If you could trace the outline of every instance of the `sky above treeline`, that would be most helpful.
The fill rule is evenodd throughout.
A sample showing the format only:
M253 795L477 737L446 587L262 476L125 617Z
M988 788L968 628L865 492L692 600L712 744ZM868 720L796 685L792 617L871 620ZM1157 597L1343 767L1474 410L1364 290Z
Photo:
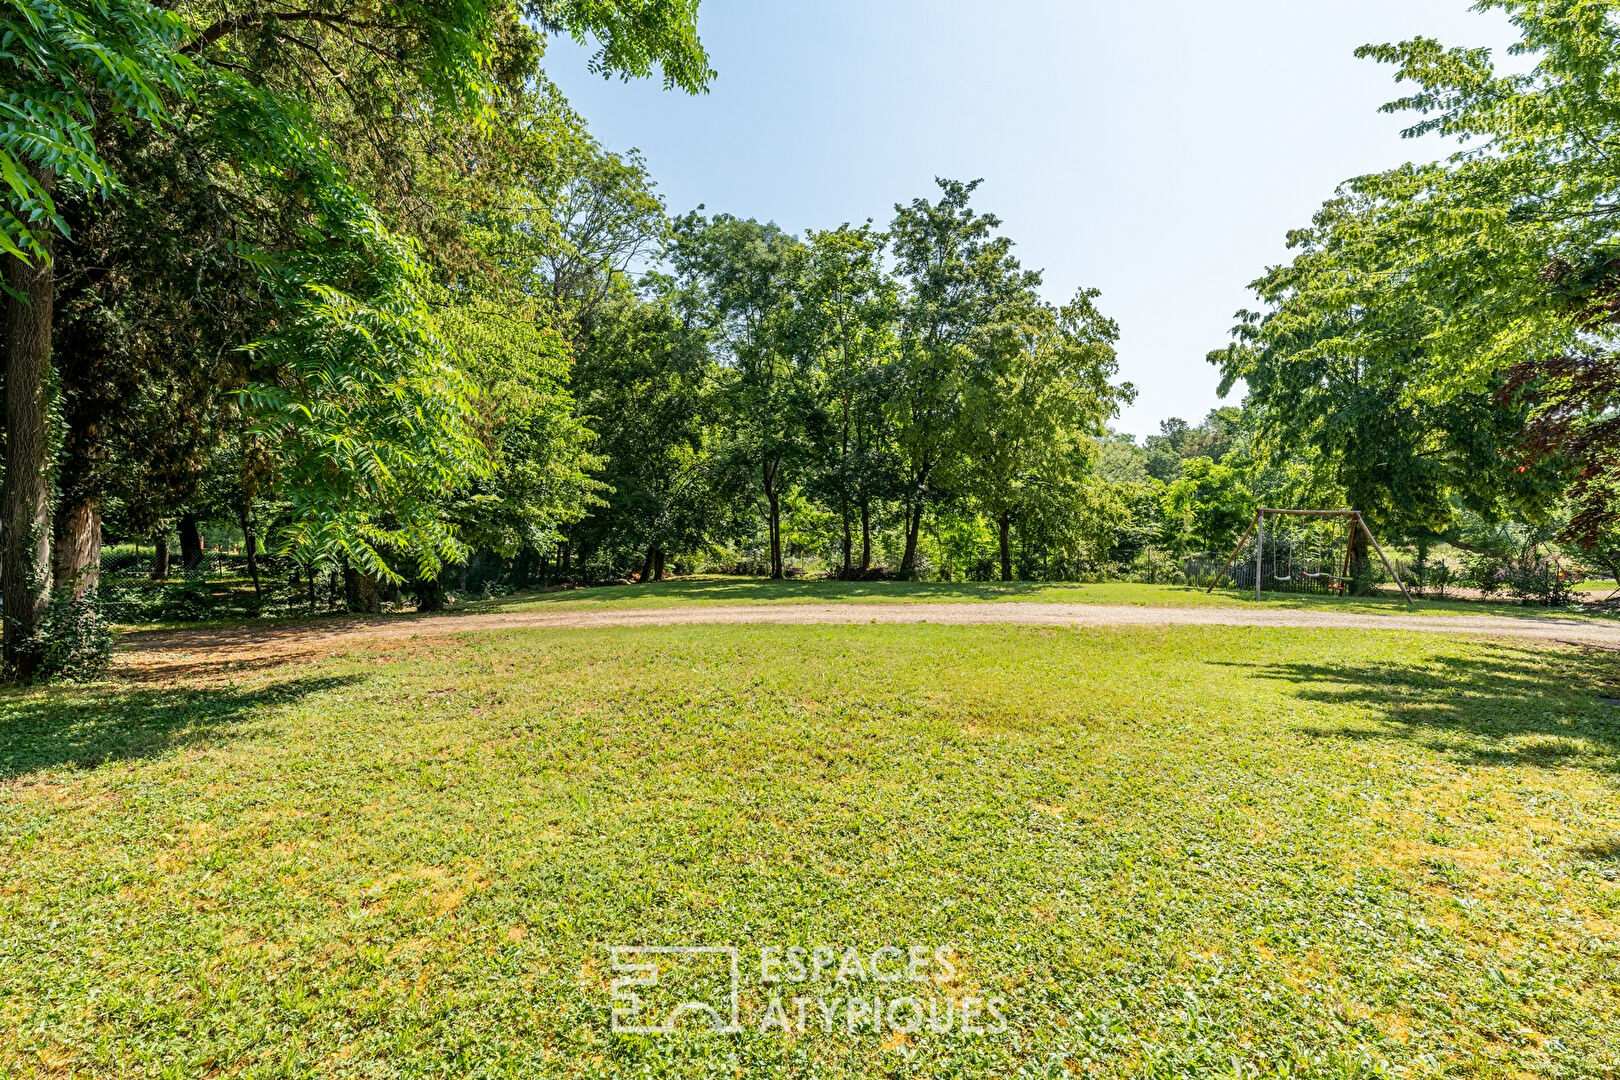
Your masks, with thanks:
M546 68L609 148L641 150L672 212L706 208L775 222L792 231L891 219L894 202L935 194L934 176L984 180L975 204L1000 216L1025 265L1045 271L1045 298L1060 303L1084 285L1102 289L1102 308L1121 323L1121 373L1140 393L1114 426L1143 437L1172 415L1195 421L1220 403L1207 352L1225 344L1235 310L1253 304L1246 284L1288 255L1284 240L1348 177L1448 152L1438 140L1402 141L1403 119L1378 113L1379 106L1400 94L1388 68L1352 56L1357 45L1425 35L1453 44L1491 46L1504 61L1513 30L1499 13L1473 14L1466 0L1171 0L1136 5L1104 0L769 0L703 0L699 27L720 75L707 95L691 97L648 83L610 82L588 72L589 52L568 42L552 43Z

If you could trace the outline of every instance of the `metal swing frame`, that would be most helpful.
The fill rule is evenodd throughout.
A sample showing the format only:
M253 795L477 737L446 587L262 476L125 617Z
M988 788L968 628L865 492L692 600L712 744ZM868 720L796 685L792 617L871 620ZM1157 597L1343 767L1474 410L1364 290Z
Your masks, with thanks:
M1210 595L1235 563L1239 552L1251 534L1257 535L1257 548L1255 560L1255 596L1258 601L1262 594L1265 519L1267 515L1299 517L1342 517L1352 519L1350 537L1351 543L1358 527L1371 543L1390 576L1396 583L1409 606L1415 606L1413 600L1358 510L1351 509L1335 510L1296 510L1262 507L1256 511L1253 521L1235 546L1230 557L1207 591ZM1350 569L1348 565L1349 553L1347 544L1345 577L1334 577L1337 582L1345 581Z

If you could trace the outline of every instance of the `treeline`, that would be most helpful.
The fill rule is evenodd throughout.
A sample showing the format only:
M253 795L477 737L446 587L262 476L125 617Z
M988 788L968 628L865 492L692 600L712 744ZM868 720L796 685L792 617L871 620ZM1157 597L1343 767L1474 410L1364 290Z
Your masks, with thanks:
M1362 509L1377 529L1422 547L1444 541L1503 562L1498 578L1563 551L1620 577L1620 353L1616 351L1620 287L1620 176L1613 164L1620 142L1620 116L1610 91L1620 73L1620 32L1614 5L1503 1L1480 6L1503 9L1520 35L1517 51L1529 71L1502 72L1488 50L1445 46L1428 38L1361 49L1359 56L1391 65L1408 94L1385 108L1412 116L1408 135L1441 133L1462 145L1448 160L1359 177L1346 183L1290 241L1297 255L1253 284L1261 307L1240 313L1232 344L1209 357L1221 372L1223 393L1243 384L1257 448L1295 500L1339 500Z
M675 568L959 578L1173 577L1187 556L1222 555L1258 505L1359 507L1378 533L1419 549L1511 536L1522 562L1557 541L1594 563L1620 568L1620 361L1616 360L1620 119L1606 92L1620 68L1612 6L1505 2L1534 71L1501 76L1485 53L1422 40L1364 50L1416 89L1392 108L1415 110L1414 132L1443 131L1476 144L1451 160L1354 179L1291 239L1298 255L1254 284L1261 302L1211 360L1245 402L1135 444L1106 427L1134 389L1115 381L1117 328L1088 289L1055 306L962 181L895 207L893 220L791 235L771 224L700 211L671 219L640 159L605 151L542 72L548 34L597 41L597 69L700 92L713 74L695 32L695 0L535 0L444 5L13 0L5 17L9 123L0 130L0 246L5 264L5 470L0 523L5 662L15 675L53 666L57 641L96 624L102 541L145 543L193 564L209 531L235 537L256 597L274 590L257 563L269 551L309 589L336 574L346 606L375 611L386 594L431 610L476 567L510 585L660 578Z
M375 607L378 584L417 580L430 606L434 583L472 547L515 550L584 512L595 458L567 391L570 322L607 288L661 212L637 160L604 153L540 69L547 34L597 42L597 70L700 92L713 74L695 32L696 0L480 0L451 4L188 1L157 6L138 0L12 0L1 14L7 122L0 130L0 242L6 282L4 491L0 498L0 568L6 668L21 678L58 665L62 637L94 638L100 543L108 537L199 539L199 526L225 519L241 531L250 554L267 546L306 571L338 569L357 607Z
M1062 307L1041 301L1039 275L1020 267L996 218L970 206L974 184L941 180L938 196L899 206L887 231L847 226L795 237L770 224L697 212L673 221L662 271L612 299L582 328L573 389L602 461L596 506L562 535L545 571L552 579L657 578L670 564L726 563L781 578L794 557L840 577L915 576L962 571L948 534L978 525L991 532L1000 576L1012 578L1015 560L1040 562L1051 575L1074 569L1091 554L1085 508L1105 423L1132 390L1114 384L1116 326L1096 309L1096 292L1083 291Z

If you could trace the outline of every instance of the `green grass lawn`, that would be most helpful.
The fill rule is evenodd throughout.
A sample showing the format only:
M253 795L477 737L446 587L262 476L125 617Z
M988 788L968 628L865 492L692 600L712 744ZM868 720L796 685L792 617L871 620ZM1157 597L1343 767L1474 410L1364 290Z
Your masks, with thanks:
M1490 614L1520 617L1614 617L1583 612L1580 608L1553 609L1523 606L1509 601L1419 600L1410 607L1393 588L1375 596L1346 598L1324 595L1269 592L1257 603L1252 593L1226 589L1213 592L1185 586L1111 582L1095 584L992 583L781 581L742 577L700 576L659 583L528 593L465 606L471 611L530 611L557 608L626 608L851 602L862 603L1024 602L1173 607L1259 607L1283 610L1323 610L1355 613Z
M868 625L687 627L513 632L419 640L185 687L124 683L0 695L0 1076L479 1077L1231 1076L1596 1077L1620 1070L1620 719L1594 695L1613 691L1613 658L1409 634L1201 627L1121 630ZM930 993L1003 998L1008 1030L999 1034L869 1032L756 1030L767 997L750 962L761 946L952 947L955 975ZM612 1035L610 945L734 945L743 950L743 1034ZM853 979L830 997L894 995L893 985Z

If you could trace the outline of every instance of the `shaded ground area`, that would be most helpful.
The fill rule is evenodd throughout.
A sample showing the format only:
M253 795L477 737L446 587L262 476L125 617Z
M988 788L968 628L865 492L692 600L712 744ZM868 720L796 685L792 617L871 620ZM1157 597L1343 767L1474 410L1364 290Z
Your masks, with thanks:
M1392 586L1367 596L1341 597L1316 593L1266 592L1259 602L1249 592L1130 582L1072 583L1010 582L945 582L777 580L735 576L699 576L649 584L557 589L518 595L475 605L482 610L512 611L569 608L632 608L819 603L923 603L1016 602L1168 607L1317 610L1356 614L1408 613L1533 617L1614 618L1614 613L1588 607L1550 608L1522 605L1503 595L1486 600L1473 593L1449 591L1445 598L1421 597L1412 608Z

